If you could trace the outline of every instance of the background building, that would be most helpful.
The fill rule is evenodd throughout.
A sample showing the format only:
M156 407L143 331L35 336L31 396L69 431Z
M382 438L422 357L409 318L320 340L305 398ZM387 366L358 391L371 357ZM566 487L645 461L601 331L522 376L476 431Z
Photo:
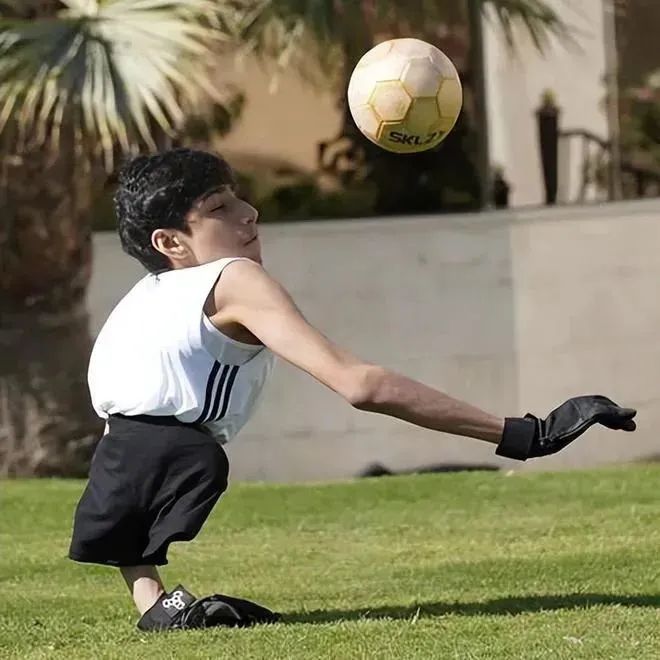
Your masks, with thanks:
M515 31L515 52L510 48L500 27L492 17L482 19L490 160L492 165L501 167L511 187L512 206L541 205L545 198L535 114L545 90L552 91L561 110L562 128L587 129L606 141L610 135L605 106L606 41L602 0L586 0L577 8L569 8L559 0L551 0L557 10L573 28L575 43L571 44L550 37L543 53L539 52L524 29ZM240 164L253 167L284 162L311 173L317 166L317 144L332 137L339 131L341 115L336 96L331 90L322 90L309 86L294 70L282 71L275 88L270 75L254 58L243 59L240 65L228 56L221 66L222 76L243 88L247 102L240 118L229 135L218 146ZM575 199L581 182L581 144L576 140L569 140L562 147L562 161L560 199L566 202ZM464 71L466 66L466 57L457 49L452 55ZM593 186L588 193L591 199L602 197L604 193Z

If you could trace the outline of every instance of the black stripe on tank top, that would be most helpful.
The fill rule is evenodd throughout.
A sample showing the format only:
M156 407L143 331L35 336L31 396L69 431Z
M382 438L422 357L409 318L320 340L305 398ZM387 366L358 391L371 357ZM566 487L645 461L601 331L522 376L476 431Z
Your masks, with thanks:
M215 361L208 377L205 395L205 401L203 409L201 413L193 423L198 424L204 420L208 414L211 404L213 388L218 371L220 367L220 362Z
M230 373L226 388L225 389L225 394L223 398L223 405L219 415L216 419L219 420L223 418L227 410L229 403L232 390L239 368L238 366L233 366Z
M225 365L222 370L222 371L215 394L213 405L210 412L206 418L205 416L204 422L206 422L214 419L217 414L220 404L221 397L223 389L230 367L227 365Z

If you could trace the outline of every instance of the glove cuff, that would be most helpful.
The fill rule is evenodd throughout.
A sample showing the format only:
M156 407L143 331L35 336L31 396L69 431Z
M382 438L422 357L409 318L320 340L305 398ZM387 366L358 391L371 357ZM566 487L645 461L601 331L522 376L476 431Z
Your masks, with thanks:
M177 627L183 611L195 601L195 597L180 584L170 593L163 593L152 607L143 614L137 624L138 630L147 631L162 630Z
M532 446L537 433L537 424L535 419L531 418L505 418L505 424L502 439L498 445L495 452L497 455L517 460L524 461L529 457Z

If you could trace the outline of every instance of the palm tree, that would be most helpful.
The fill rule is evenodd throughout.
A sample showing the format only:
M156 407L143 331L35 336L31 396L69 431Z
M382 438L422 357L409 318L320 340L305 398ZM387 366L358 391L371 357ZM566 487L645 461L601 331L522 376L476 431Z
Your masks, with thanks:
M101 428L89 405L85 375L91 342L85 301L92 257L89 214L95 198L122 155L172 144L194 118L197 129L200 121L191 108L223 106L228 100L201 62L212 61L216 46L232 32L232 13L207 0L12 0L0 2L0 288L0 475L84 475Z
M478 52L479 16L485 13L499 23L511 47L515 49L516 27L521 25L539 49L543 48L550 34L565 39L570 36L566 24L545 0L467 0L451 2L432 0L265 0L260 11L254 12L244 27L244 36L247 46L267 60L276 60L281 66L294 67L313 83L319 81L325 86L330 79L337 87L343 119L338 136L333 140L319 145L319 164L321 170L334 176L345 185L356 181L363 185L371 181L377 191L376 212L380 214L416 210L436 210L438 202L438 190L418 185L420 181L449 181L462 168L459 178L470 179L474 198L483 197L474 167L466 161L465 136L468 132L464 115L440 150L444 158L438 158L438 149L415 156L414 161L383 151L360 136L348 110L345 91L351 73L362 54L381 39L415 35L432 42L442 41L439 28L449 26L451 32L470 21L473 58L463 80L471 88L478 122L485 126L485 109L480 93L481 60Z
M322 66L325 72L335 70L338 56L344 69L349 73L365 51L374 45L374 40L381 35L402 36L406 34L427 32L430 36L441 25L456 24L467 15L466 2L442 2L435 0L263 0L252 13L244 12L243 35L253 50L308 71L310 61ZM541 49L551 33L564 38L568 33L566 24L546 0L475 0L482 11L490 8L509 42L514 47L516 26L524 27L536 45Z

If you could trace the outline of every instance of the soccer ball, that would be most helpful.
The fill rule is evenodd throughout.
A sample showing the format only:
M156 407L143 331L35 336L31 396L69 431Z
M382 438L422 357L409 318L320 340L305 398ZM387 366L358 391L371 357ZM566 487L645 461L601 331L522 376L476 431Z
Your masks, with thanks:
M441 50L430 44L414 38L400 38L382 42L363 55L352 73L347 92L349 109L358 128L369 140L389 151L399 153L413 153L428 150L438 145L454 127L462 108L463 94L459 76L452 62Z

